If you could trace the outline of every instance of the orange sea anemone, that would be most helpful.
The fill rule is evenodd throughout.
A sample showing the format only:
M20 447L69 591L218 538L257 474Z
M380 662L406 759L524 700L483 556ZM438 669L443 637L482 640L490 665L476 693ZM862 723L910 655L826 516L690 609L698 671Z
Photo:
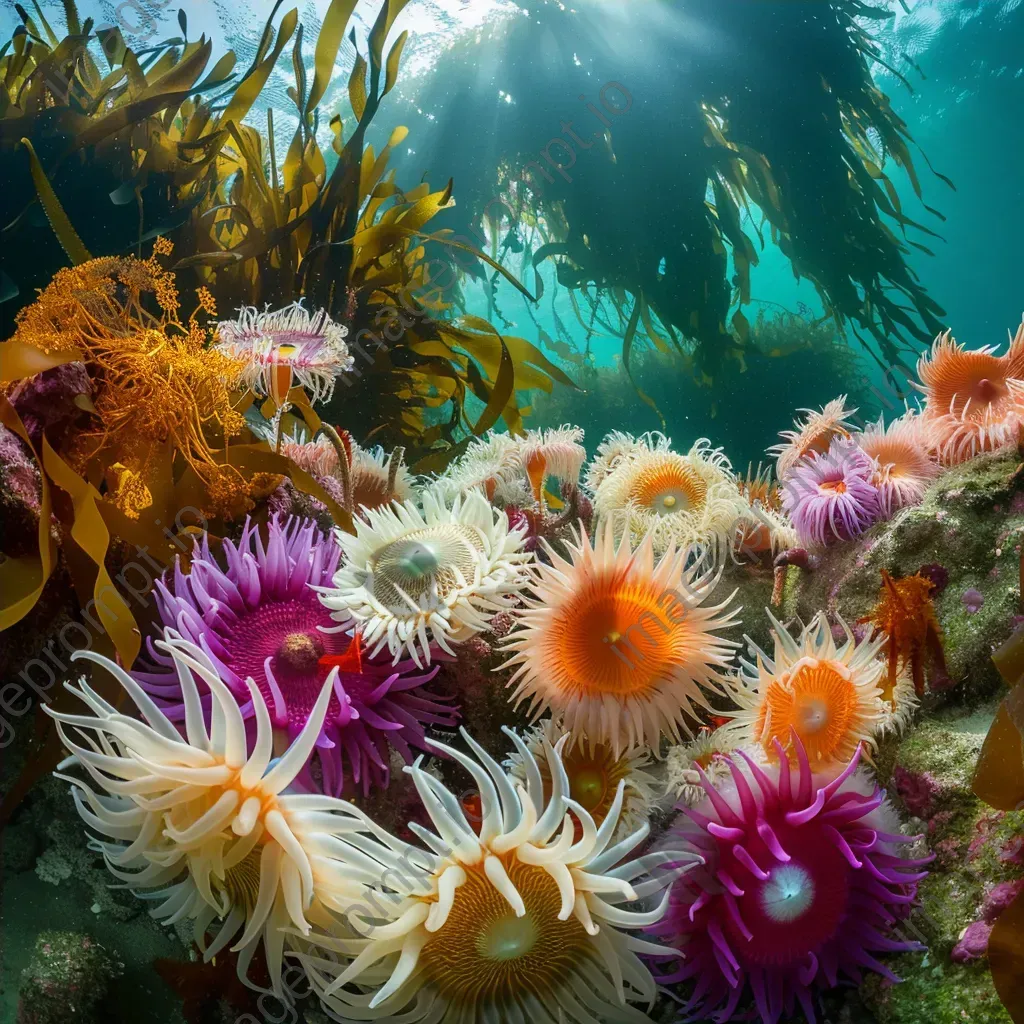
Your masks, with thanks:
M937 337L930 351L921 357L918 364L919 388L927 398L922 425L927 427L930 441L943 465L955 465L983 452L997 450L1016 443L1024 418L1024 326L1022 322L1004 355L998 357L991 346L969 351L955 341L949 331Z
M821 410L801 409L806 415L804 419L795 423L796 429L779 432L784 442L771 447L769 451L777 456L776 475L779 480L783 479L801 459L813 454L825 455L828 451L831 443L836 437L850 437L850 419L858 410L846 408L847 395L842 395L826 404Z
M941 629L936 616L931 595L934 583L920 574L895 579L884 568L881 572L882 583L876 608L863 621L872 623L884 636L888 669L883 688L883 699L895 705L901 673L909 670L917 696L923 695L925 690L925 671L929 662L936 673L945 679L946 673Z
M768 757L773 757L777 742L790 751L796 738L804 746L812 769L849 762L860 744L872 747L889 711L882 703L880 681L886 669L877 656L886 638L880 637L857 643L850 630L841 622L846 638L837 645L825 614L820 612L796 639L768 612L774 643L774 659L751 644L751 660L741 659L742 669L734 679L728 696L739 708L729 714L733 723L725 728L743 742L759 744Z
M599 526L594 544L580 531L568 545L568 561L545 544L550 564L535 563L525 609L516 610L517 625L503 643L515 654L507 664L516 668L508 684L514 688L513 701L527 703L534 718L550 710L573 735L610 746L614 757L646 745L657 751L662 736L679 743L681 734L690 735L688 720L697 720L697 706L709 708L704 690L721 690L721 674L738 645L715 634L738 621L728 599L715 606L706 603L720 576L701 566L686 567L686 554L671 546L657 562L650 536L633 551L627 534L616 546L612 524Z
M737 521L732 547L736 559L748 558L757 560L762 557L796 545L799 540L783 509L780 489L770 469L758 465L756 472L750 465L745 477L737 478L736 485L741 497L749 506L749 513L742 514Z
M920 503L928 484L940 473L940 467L930 449L927 429L922 423L922 416L909 410L905 415L895 420L886 428L882 417L853 436L860 448L874 460L876 467L873 482L879 491L883 515L888 517L902 507Z

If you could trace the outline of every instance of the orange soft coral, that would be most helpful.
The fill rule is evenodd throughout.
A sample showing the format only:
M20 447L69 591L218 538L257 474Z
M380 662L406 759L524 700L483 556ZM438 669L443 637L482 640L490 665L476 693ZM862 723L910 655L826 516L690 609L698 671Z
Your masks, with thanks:
M997 356L992 346L969 351L955 341L950 332L940 335L918 364L919 389L926 395L927 401L922 423L941 462L947 465L959 464L983 452L997 450L1015 444L1024 421L1024 327L1022 323L1003 356Z
M930 661L933 675L933 689L938 679L947 679L940 626L936 617L931 596L934 584L920 573L895 580L884 568L881 572L882 585L875 610L861 621L870 623L887 635L885 650L889 672L883 686L882 698L892 703L902 671L909 669L917 696L923 695L925 687L925 669Z
M220 511L247 497L249 484L236 469L219 464L213 451L243 429L244 419L232 406L232 387L241 370L235 362L206 348L207 334L194 315L213 306L208 293L198 296L196 311L184 322L180 315L180 301L174 275L162 268L156 259L112 258L101 258L59 272L36 301L20 313L14 340L46 353L79 352L94 385L93 424L69 438L63 452L77 471L92 477L97 469L107 472L110 497L126 515L135 516L152 501L150 483L164 452L176 453L203 480Z

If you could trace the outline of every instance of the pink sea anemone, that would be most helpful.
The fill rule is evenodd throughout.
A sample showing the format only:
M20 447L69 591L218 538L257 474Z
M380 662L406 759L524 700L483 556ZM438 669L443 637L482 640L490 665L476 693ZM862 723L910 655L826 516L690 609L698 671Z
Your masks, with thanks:
M783 504L802 543L824 545L835 539L846 540L858 535L882 517L880 492L873 482L875 466L871 458L850 440L834 439L826 454L811 455L795 466L783 484Z
M954 340L950 332L940 335L918 364L919 389L925 394L927 402L923 418L931 442L941 462L946 465L958 464L983 452L997 450L1016 443L1024 421L1024 327L1023 323L1010 341L1006 354L996 357L994 347L986 346L976 350L967 350Z
M266 701L279 743L299 735L329 674L334 677L334 690L315 750L298 781L307 788L339 796L346 781L346 769L364 793L389 781L389 745L410 762L412 746L425 751L425 725L453 726L457 716L445 698L424 689L438 669L418 670L409 659L396 664L364 655L358 634L321 631L336 626L313 587L329 587L341 556L337 543L320 535L312 521L271 519L266 542L255 524L247 522L238 543L223 541L226 569L213 560L206 535L197 543L188 575L179 566L155 587L162 624L204 650L242 707L243 717L252 725L254 712L246 680L251 676ZM173 722L185 722L186 710L181 685L171 660L149 641L150 667L135 675ZM210 709L210 692L199 682L205 708ZM315 761L319 768L319 785L311 770Z
M939 475L940 467L931 451L928 430L922 423L922 417L915 412L909 412L885 426L882 418L854 436L859 446L875 463L873 482L878 489L882 515L887 518L901 508L922 502L927 485Z
M682 809L681 823L672 830L670 847L699 855L705 862L675 881L668 914L651 930L683 953L683 958L661 982L674 985L693 982L685 1012L719 1022L737 1019L737 1010L751 998L759 1020L771 1024L801 1008L811 1024L816 1020L813 991L835 987L842 974L859 983L864 968L895 982L898 978L876 958L879 953L912 951L923 947L891 936L892 927L915 899L916 883L927 874L918 869L931 858L911 859L899 853L900 845L913 841L900 833L898 819L882 792L858 766L860 749L847 766L836 766L823 774L812 773L802 746L795 742L795 770L779 744L777 764L760 767L744 753L727 757L729 774L715 787L698 767L705 799L694 807Z

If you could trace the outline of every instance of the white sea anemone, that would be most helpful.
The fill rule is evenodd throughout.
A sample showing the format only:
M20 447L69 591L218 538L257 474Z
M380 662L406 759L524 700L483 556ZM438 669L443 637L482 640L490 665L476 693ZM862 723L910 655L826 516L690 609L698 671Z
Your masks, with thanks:
M242 307L236 320L220 322L217 327L215 349L244 365L241 383L256 393L273 397L278 406L282 406L294 379L308 391L313 401L330 401L337 375L352 368L354 361L345 342L349 330L345 326L335 323L325 311L311 313L304 308L301 300L276 311L270 311L269 306L262 312L255 307Z
M553 477L562 482L576 483L586 457L586 451L582 444L584 432L581 428L564 425L560 427L528 431L519 441L519 451L521 462L536 501L543 503L543 484L548 477Z
M713 731L705 727L691 741L670 747L666 754L666 790L684 806L693 808L707 795L701 783L701 770L713 785L730 774L726 757L736 749L738 737L726 729L720 728Z
M320 955L314 946L299 956L326 1009L339 1020L388 1020L416 1024L448 1021L460 1024L600 1024L604 1022L651 1023L632 1003L653 1004L657 989L649 970L637 955L666 956L670 951L627 933L659 922L668 904L667 888L685 867L651 873L669 864L689 865L695 859L667 850L624 861L649 834L646 824L622 842L612 844L624 800L625 782L620 783L607 817L599 827L583 807L571 799L561 754L567 740L543 744L552 791L546 796L541 771L525 743L506 729L526 769L526 786L511 777L463 731L475 759L440 744L433 745L471 773L480 795L481 821L471 825L454 795L418 764L409 770L435 831L410 825L427 849L410 846L364 818L364 833L341 841L338 850L348 849L353 877L374 888L374 901L346 915L351 932L313 937L331 956ZM665 891L663 898L649 910L624 907Z
M432 488L444 502L449 502L473 489L479 489L493 502L502 506L510 504L525 505L532 499L521 460L521 440L509 434L490 431L483 437L472 440L462 455L434 480Z
M307 762L321 730L338 669L328 679L302 732L279 760L273 761L273 731L267 706L252 679L247 681L255 712L255 741L247 757L245 724L237 701L202 650L171 631L155 646L172 659L181 684L185 713L185 738L137 683L113 661L85 650L72 657L96 662L118 680L145 720L130 717L106 701L85 682L67 688L86 704L91 714L76 715L45 709L56 721L62 741L93 782L58 774L71 785L78 812L90 829L106 839L92 841L116 879L156 904L149 914L166 925L192 920L194 938L208 962L234 940L231 950L238 953L238 977L255 989L247 977L249 963L262 944L274 993L283 999L282 962L287 932L308 934L313 923L329 923L328 910L341 910L364 892L330 852L331 842L350 829L344 804L328 796L290 795L284 791ZM213 710L207 728L195 677L207 686Z
M596 489L594 507L599 520L615 522L617 532L628 531L633 545L649 536L656 552L667 550L672 545L682 548L700 544L718 554L732 542L738 520L751 512L738 489L728 460L721 449L713 449L707 439L699 439L685 456L661 446L653 448L642 446L622 456Z
M366 521L356 521L356 534L336 533L345 558L331 588L320 590L321 599L343 631L357 625L372 656L386 646L398 662L404 651L419 665L430 662L432 643L453 654L451 645L486 629L492 614L509 606L513 595L526 583L521 567L531 557L522 551L523 532L509 530L507 516L493 508L478 490L456 498L450 508L429 491L424 493L422 512L411 501L366 511Z
M594 457L588 465L584 481L586 488L592 493L596 492L597 488L622 459L642 449L653 450L670 450L672 441L660 432L649 432L638 437L616 430L609 432L598 446Z

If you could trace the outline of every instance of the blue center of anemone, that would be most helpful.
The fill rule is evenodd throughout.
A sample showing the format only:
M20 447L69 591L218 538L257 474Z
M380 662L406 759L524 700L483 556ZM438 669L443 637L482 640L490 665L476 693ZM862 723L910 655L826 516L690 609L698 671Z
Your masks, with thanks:
M398 567L407 578L418 579L429 577L437 571L439 564L438 556L432 548L421 542L415 541L410 543L404 548L398 560Z
M762 886L760 892L761 906L764 912L773 922L787 923L796 920L810 908L814 899L814 884L809 872L805 868L793 863L781 864L772 870L769 878Z

